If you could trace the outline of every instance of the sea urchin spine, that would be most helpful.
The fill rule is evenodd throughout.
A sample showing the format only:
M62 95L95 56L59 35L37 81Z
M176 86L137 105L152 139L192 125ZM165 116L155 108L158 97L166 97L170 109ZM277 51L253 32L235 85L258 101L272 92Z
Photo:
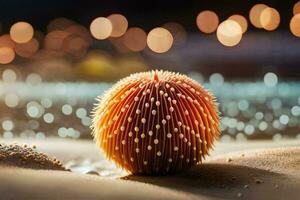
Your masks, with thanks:
M152 71L150 72L137 73L121 80L99 100L99 105L94 109L93 127L92 125L94 138L97 143L104 151L109 159L113 160L118 165L134 174L163 174L176 172L190 167L201 162L204 157L212 146L214 141L219 135L219 119L217 107L213 96L208 92L199 84L186 76L171 72L163 71Z

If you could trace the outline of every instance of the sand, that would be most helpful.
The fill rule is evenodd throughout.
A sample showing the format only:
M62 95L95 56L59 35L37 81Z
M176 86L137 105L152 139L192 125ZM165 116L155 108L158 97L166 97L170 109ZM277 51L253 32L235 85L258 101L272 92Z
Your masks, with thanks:
M198 196L198 194L205 195L206 197L226 199L242 198L243 199L286 199L288 194L288 199L299 199L298 191L300 188L300 148L277 148L279 149L250 151L241 153L237 153L224 155L213 158L207 161L202 165L180 174L168 177L144 177L128 176L126 179L137 181L174 189Z
M217 143L215 149L204 163L180 174L167 176L153 177L141 177L128 175L118 169L111 167L97 148L91 141L67 140L50 139L45 141L32 141L16 140L20 143L36 144L38 150L59 158L65 165L75 160L75 163L85 162L90 163L100 162L102 168L94 168L97 170L115 171L111 175L106 177L99 172L101 176L83 174L79 172L72 172L26 169L10 167L0 167L0 199L121 199L236 199L299 199L298 191L300 187L300 141L283 141L275 143L269 141L238 143ZM12 141L4 141L8 143Z
M0 165L12 166L25 168L36 169L62 170L66 170L62 165L62 163L55 158L52 158L43 153L39 152L35 150L35 146L31 147L29 147L26 145L21 146L16 144L7 145L3 144L0 144Z
M30 199L30 200L37 199L67 199L73 200L80 199L84 200L101 199L143 199L145 196L148 199L184 199L184 193L174 191L164 188L131 181L126 181L110 179L92 175L82 175L74 173L56 171L36 170L5 168L0 168L0 193L1 195L0 199L23 199L21 200Z

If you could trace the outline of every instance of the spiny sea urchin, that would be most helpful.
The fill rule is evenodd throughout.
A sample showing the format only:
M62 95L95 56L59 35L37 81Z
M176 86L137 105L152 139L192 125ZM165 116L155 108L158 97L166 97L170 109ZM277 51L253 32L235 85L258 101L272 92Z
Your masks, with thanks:
M208 92L198 83L184 75L172 72L164 71L151 71L149 72L137 73L125 78L121 80L101 98L99 98L99 102L94 111L93 126L92 124L94 138L97 143L104 151L109 159L113 160L118 165L134 174L165 174L183 170L201 162L204 157L212 146L214 141L219 135L219 120L218 111L213 96Z

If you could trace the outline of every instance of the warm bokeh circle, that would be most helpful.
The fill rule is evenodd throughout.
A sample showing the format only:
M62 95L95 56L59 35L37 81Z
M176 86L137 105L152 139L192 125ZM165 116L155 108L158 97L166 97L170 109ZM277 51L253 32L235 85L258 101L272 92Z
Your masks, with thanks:
M99 98L99 103L95 110L93 122L93 132L94 138L97 143L104 151L108 157L118 165L134 174L160 174L173 173L190 167L200 163L207 154L213 143L220 133L218 112L214 96L207 91L199 84L186 76L171 72L157 71L151 71L149 72L137 73L121 80L101 98Z

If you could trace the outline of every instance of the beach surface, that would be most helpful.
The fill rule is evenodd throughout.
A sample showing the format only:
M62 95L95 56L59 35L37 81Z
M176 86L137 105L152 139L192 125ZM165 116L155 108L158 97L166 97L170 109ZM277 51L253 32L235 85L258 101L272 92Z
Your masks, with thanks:
M151 177L147 176L133 176L119 169L106 159L102 153L91 140L65 140L56 138L44 140L26 140L22 139L6 140L0 140L0 143L11 144L15 142L19 144L35 145L37 151L43 152L60 160L70 171L62 171L27 169L14 167L0 166L0 199L109 199L234 199L299 199L298 191L300 187L300 140L284 140L276 142L268 141L228 142L220 142L216 144L215 148L202 164L184 172L175 175Z

